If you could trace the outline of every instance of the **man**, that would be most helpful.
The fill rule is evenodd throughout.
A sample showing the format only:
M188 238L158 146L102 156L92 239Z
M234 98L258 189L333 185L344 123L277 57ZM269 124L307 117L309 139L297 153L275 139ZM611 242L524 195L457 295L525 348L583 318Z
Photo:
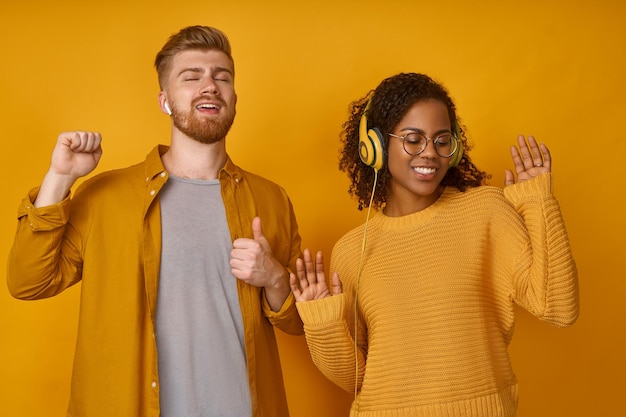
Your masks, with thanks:
M9 258L7 281L12 295L23 300L54 296L77 282L82 282L80 316L68 417L260 416L288 416L288 412L273 325L290 334L302 334L302 327L289 286L287 268L293 268L300 253L301 240L289 198L280 186L235 166L225 151L225 138L235 118L234 64L227 36L215 28L192 25L171 36L155 60L160 86L159 101L162 111L170 115L172 122L171 146L158 145L142 163L124 169L106 172L85 181L70 199L70 190L75 181L95 170L102 154L100 134L93 132L69 132L60 134L53 152L51 165L40 187L32 190L18 208L19 226Z

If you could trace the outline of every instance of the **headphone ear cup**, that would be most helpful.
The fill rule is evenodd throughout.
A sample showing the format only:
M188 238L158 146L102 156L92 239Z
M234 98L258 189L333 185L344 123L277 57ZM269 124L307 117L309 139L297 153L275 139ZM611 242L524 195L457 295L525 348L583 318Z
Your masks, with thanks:
M459 164L462 158L464 151L463 144L460 138L458 140L458 147L454 154L451 157L449 166L450 168L457 167Z
M451 157L449 164L449 168L457 167L459 164L463 156L464 150L462 139L461 130L459 125L456 119L453 124L453 131L454 135L457 139L458 147L455 152Z
M384 137L378 128L367 129L367 119L365 114L361 117L359 133L359 155L363 163L371 167L377 171L383 167L384 163L384 155L385 151L384 144Z

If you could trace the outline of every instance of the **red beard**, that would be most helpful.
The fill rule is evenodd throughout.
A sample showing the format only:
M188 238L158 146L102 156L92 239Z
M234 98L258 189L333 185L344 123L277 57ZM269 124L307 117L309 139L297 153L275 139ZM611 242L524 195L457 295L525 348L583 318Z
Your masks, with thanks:
M174 105L172 109L172 118L174 126L188 137L204 144L209 144L218 142L224 139L233 124L236 112L234 108L232 110L227 107L223 101L220 105L223 112L218 119L203 118L195 114L195 106L188 112L180 112Z

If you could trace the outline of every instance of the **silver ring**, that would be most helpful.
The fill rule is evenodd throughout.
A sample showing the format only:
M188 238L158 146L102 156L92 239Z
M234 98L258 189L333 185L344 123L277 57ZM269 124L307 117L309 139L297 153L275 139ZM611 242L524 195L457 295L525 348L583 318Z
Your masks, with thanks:
M537 163L536 162L535 167L541 167L544 165L541 163Z

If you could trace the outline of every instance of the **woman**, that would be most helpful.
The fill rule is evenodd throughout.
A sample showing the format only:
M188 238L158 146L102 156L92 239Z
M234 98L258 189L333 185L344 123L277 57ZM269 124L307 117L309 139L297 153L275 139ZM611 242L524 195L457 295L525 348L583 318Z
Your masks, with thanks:
M485 185L486 175L471 162L467 140L457 118L455 106L444 87L423 74L399 74L383 81L371 94L351 104L351 116L344 126L340 167L351 179L350 193L357 198L360 207L372 207L380 211L366 223L343 236L334 247L330 263L332 296L325 278L321 252L314 259L307 249L290 281L305 328L307 341L314 363L332 381L356 395L350 414L354 416L514 416L517 408L517 382L506 351L514 329L514 303L540 318L559 327L572 324L578 316L577 273L558 203L551 191L551 157L547 147L521 135L511 151L517 178L507 170L504 190Z

